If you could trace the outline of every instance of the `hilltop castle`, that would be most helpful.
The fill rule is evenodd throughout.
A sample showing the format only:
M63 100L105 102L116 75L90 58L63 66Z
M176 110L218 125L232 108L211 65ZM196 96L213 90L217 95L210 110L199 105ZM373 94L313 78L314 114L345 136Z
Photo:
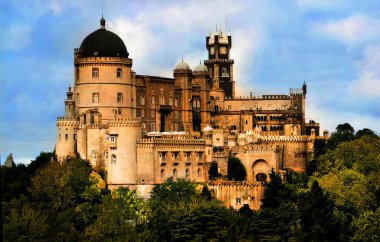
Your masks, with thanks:
M77 156L89 160L95 169L105 171L108 187L126 186L139 190L142 195L147 195L154 185L164 182L168 177L177 178L181 177L203 183L209 182L208 173L211 164L215 161L221 174L226 175L228 157L235 156L241 160L247 171L247 181L242 183L225 182L209 183L215 196L225 201L227 206L238 208L246 203L255 209L260 205L261 181L267 181L272 167L278 172L287 170L304 171L307 165L313 158L314 140L328 138L327 130L319 137L319 124L313 121L305 122L305 103L307 88L305 83L299 88L291 88L289 95L270 95L239 97L235 96L235 85L233 68L234 60L230 59L230 50L232 46L232 37L220 30L206 37L206 46L209 58L192 69L183 60L175 66L172 78L136 74L132 69L132 60L122 39L118 36L105 28L105 19L100 20L101 28L90 34L84 39L79 48L74 48L74 86L68 88L65 104L65 116L57 118L57 136L56 153L60 161Z

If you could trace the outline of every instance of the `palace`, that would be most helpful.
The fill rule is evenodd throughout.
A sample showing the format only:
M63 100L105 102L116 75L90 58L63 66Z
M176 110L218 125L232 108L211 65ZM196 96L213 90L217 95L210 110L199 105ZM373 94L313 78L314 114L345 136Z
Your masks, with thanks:
M74 86L68 88L65 104L65 116L57 118L57 132L56 155L60 161L73 157L80 157L89 161L96 171L104 171L106 182L110 188L125 186L138 190L143 196L147 196L154 185L162 183L169 177L178 178L183 177L199 183L207 183L216 197L224 201L226 205L238 208L245 204L257 209L260 205L262 190L261 182L268 180L272 167L278 172L289 170L302 172L313 158L314 141L318 139L328 139L328 131L323 132L323 136L319 136L319 124L313 121L306 122L305 116L306 82L299 88L291 88L289 94L236 97L233 67L235 61L229 57L232 44L232 37L220 30L206 37L206 46L209 58L192 69L183 60L175 66L172 78L136 74L132 69L132 60L122 39L117 35L105 28L105 21L102 17L100 22L101 28L85 37L79 48L74 48ZM216 181L209 181L208 171L212 163L216 164L221 175L227 175L227 159L232 156L239 158L247 171L246 182Z

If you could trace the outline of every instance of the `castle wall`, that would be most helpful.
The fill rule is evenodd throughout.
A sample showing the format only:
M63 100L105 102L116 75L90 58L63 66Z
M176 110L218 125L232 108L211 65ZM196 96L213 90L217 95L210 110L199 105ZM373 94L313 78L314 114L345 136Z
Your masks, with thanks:
M248 204L251 209L256 210L260 208L261 204L261 200L263 197L265 187L260 183L254 184L250 184L242 182L226 182L216 181L208 183L208 188L210 189L213 196L218 199L224 202L225 206L234 208L238 210L245 204Z
M110 145L109 154L111 158L111 162L107 167L107 183L115 185L122 184L137 184L137 153L136 140L141 138L142 133L141 128L141 122L135 119L115 119L110 122L108 135L110 136ZM115 141L112 142L113 137L115 137Z

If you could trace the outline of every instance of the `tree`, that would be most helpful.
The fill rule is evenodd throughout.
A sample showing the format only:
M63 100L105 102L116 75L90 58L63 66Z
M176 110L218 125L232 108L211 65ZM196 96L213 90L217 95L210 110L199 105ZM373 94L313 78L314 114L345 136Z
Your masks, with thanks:
M6 216L4 220L3 229L4 241L42 241L47 240L48 234L48 230L49 226L47 220L47 216L41 211L37 209L32 208L29 203L24 203L20 209L12 209L10 215Z
M228 178L229 180L240 181L244 181L246 178L246 171L244 166L240 160L241 159L239 159L235 157L229 157L228 162Z
M207 185L204 185L202 189L201 194L204 198L205 199L209 201L212 200L212 195L210 191L211 190L209 190Z
M136 191L132 191L124 187L118 189L111 194L107 194L102 200L102 203L99 207L98 211L99 215L94 224L90 225L86 230L86 236L90 239L96 238L96 240L105 240L109 239L119 241L134 241L139 235L137 228L146 222L149 211L147 203L138 195Z
M51 162L47 165L39 168L36 172L36 174L31 180L31 184L28 190L30 194L33 207L43 212L47 217L47 221L49 225L49 236L48 240L55 241L59 241L63 238L70 240L78 240L82 231L88 224L93 222L96 216L95 209L92 208L99 200L100 192L93 187L93 183L90 179L90 175L93 170L87 161L76 159L72 159L62 163Z
M337 241L340 234L336 232L339 231L339 227L334 215L334 204L323 192L317 181L314 181L311 187L311 190L303 195L301 199L299 208L300 210L301 228L304 233L305 237L305 241Z
M377 136L375 132L370 129L366 128L363 129L356 132L355 137L356 139L360 138L364 136Z
M354 129L350 124L346 123L345 123L337 126L336 131L331 134L330 138L327 143L326 148L331 150L336 148L337 146L343 142L353 140L355 137L354 133Z
M217 162L213 161L210 166L209 171L209 178L210 180L214 180L221 176L218 171L218 166Z
M380 208L376 208L375 212L371 211L367 211L365 212L353 221L353 226L355 231L354 235L352 239L354 241L366 241L371 242L380 241Z
M262 200L262 208L270 208L275 209L279 207L283 201L287 201L292 199L293 195L291 191L288 187L286 187L281 178L279 174L274 171L274 169L272 169L272 171L270 175L270 182L266 185L264 194L264 198Z

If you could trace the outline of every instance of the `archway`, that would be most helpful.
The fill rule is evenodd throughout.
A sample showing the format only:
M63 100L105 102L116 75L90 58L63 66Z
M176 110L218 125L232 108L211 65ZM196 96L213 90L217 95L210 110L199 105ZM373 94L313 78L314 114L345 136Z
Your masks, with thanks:
M262 159L257 159L259 160L254 161L252 165L252 168L253 178L255 182L264 182L268 181L269 173L271 172L271 168L270 167L266 161Z

